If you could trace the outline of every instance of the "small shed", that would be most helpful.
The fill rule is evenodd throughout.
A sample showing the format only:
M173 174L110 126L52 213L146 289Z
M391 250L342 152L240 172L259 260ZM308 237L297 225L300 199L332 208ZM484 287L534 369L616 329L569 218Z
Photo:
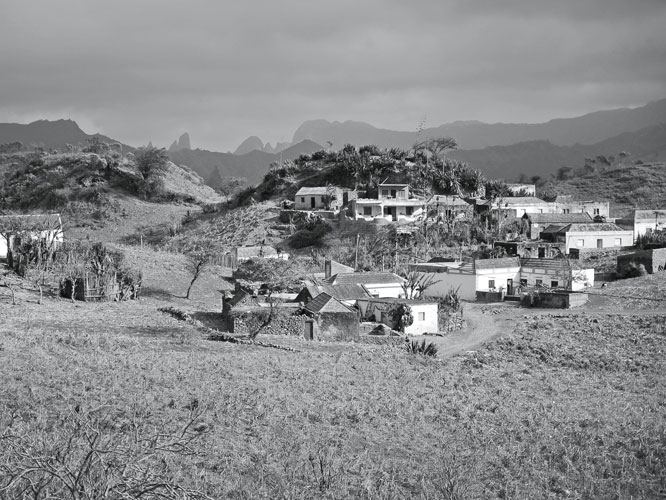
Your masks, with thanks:
M411 308L413 317L413 324L405 328L405 334L418 335L429 333L433 334L438 332L439 328L439 315L438 311L439 307L437 302L411 299L395 299L387 298L383 299L373 298L367 299L359 299L357 302L361 315L364 320L380 322L392 328L395 326L389 316L390 309L397 304L403 304L407 305Z
M304 306L304 312L307 317L304 323L304 335L306 339L313 340L331 340L344 341L355 340L359 338L359 320L358 313L327 293L321 293Z

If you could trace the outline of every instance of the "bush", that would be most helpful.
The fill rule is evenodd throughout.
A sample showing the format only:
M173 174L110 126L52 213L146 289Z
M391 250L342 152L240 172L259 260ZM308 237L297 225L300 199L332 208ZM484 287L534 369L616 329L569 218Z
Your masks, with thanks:
M419 354L424 356L428 356L435 357L438 351L437 346L432 342L427 342L424 338L420 343L416 340L412 340L406 339L406 344L405 344L407 352L411 354Z
M633 261L631 261L625 268L621 270L620 275L624 278L632 278L644 276L648 274L646 269L644 265Z
M298 249L312 246L319 247L323 245L323 237L331 231L331 226L322 221L312 229L302 229L293 234L288 240L289 246L294 249Z

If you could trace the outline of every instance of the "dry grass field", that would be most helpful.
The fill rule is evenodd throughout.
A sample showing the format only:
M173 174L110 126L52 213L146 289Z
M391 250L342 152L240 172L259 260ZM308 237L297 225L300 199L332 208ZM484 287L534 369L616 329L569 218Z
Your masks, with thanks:
M145 297L128 303L76 303L48 297L40 306L33 290L20 290L14 307L5 288L0 289L0 498L238 498L368 498L464 499L469 498L664 498L666 488L666 314L618 312L533 313L523 309L478 308L474 329L497 328L500 334L474 351L432 359L408 354L399 347L348 343L320 344L293 338L279 340L296 352L206 340L197 328L158 311L158 307L172 306L203 315L219 310L220 290L225 288L215 268L194 285L192 301L183 299L187 278L180 255L126 247L128 261L144 267Z

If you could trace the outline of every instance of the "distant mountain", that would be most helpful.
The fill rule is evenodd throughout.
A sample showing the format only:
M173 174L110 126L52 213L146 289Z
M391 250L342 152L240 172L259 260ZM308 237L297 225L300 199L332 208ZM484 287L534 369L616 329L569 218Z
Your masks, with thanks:
M366 123L353 121L331 122L324 120L306 121L294 132L293 143L308 139L321 144L333 143L333 149L339 149L348 143L358 146L374 144L382 148L399 147L404 149L412 146L418 137L422 139L446 136L455 138L461 149L479 149L491 146L504 146L527 141L548 141L555 145L564 146L572 146L576 144L593 144L626 132L635 132L644 128L666 122L666 98L638 108L624 108L596 112L573 118L551 120L541 124L511 124L503 123L489 124L473 121L460 121L425 129L421 133L380 129Z
M185 149L187 150L191 149L190 142L190 138L188 132L182 134L178 140L179 141L174 141L167 151L172 152L183 150Z
M256 136L251 136L244 140L236 149L233 154L236 155L243 155L251 152L256 150L258 151L262 151L264 147L262 140Z
M246 178L250 184L256 184L262 180L272 162L281 160L293 160L302 154L306 154L321 150L322 146L306 139L277 153L268 153L255 149L243 154L223 153L197 149L193 150L182 150L170 153L171 160L176 164L188 166L204 178L209 185L216 187L220 180L226 177L239 177Z
M119 142L101 134L88 134L81 130L75 121L67 119L55 120L57 121L39 120L28 124L6 123L0 123L0 144L15 142L20 142L25 146L39 146L49 149L64 149L67 144L85 146L92 137L99 137L103 142L114 143ZM125 151L133 149L123 144Z
M564 166L581 167L586 158L594 158L599 155L616 155L623 151L629 153L628 159L635 161L653 162L666 160L666 120L661 124L652 126L633 132L626 132L591 145L558 146L547 141L529 141L506 146L495 146L477 150L458 150L450 152L447 156L463 161L480 170L489 178L516 179L522 172L531 177L537 175L544 177L549 175Z

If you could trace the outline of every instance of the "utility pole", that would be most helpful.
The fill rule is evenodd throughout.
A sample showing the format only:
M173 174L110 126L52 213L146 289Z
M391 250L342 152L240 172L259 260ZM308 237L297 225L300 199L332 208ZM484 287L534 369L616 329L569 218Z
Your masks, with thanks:
M358 271L358 256L360 237L360 233L357 233L356 239L355 258L355 263L354 270L357 271Z

